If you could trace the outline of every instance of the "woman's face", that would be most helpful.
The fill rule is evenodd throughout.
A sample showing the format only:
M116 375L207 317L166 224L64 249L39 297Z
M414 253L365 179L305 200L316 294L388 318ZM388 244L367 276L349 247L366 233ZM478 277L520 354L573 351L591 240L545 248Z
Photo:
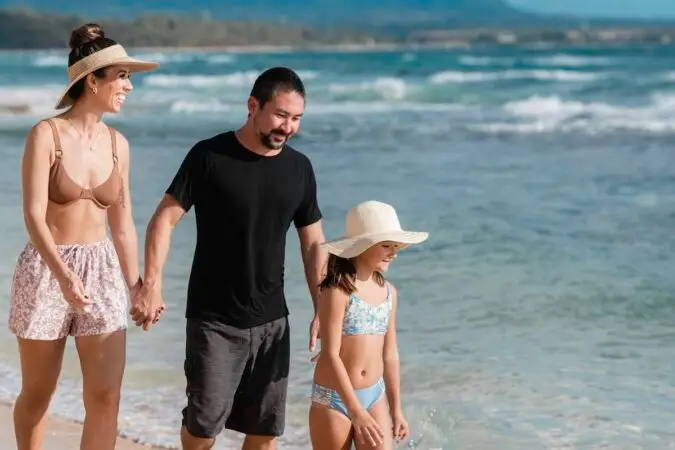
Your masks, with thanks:
M128 94L133 88L130 78L130 71L128 67L120 65L107 67L105 70L106 75L102 80L90 74L90 79L92 99L101 111L111 113L119 113L125 101Z

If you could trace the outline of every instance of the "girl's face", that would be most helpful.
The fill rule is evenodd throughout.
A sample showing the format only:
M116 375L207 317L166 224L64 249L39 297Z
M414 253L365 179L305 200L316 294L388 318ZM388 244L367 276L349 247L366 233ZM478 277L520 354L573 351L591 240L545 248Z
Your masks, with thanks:
M406 247L405 244L387 241L375 245L371 247L362 254L358 256L358 262L365 267L376 272L384 273L388 269L389 265L396 257L398 251Z

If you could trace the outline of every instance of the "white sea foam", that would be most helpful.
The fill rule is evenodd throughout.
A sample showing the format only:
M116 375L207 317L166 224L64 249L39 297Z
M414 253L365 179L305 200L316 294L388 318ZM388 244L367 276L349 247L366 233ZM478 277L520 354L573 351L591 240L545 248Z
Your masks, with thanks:
M175 75L153 74L147 76L142 80L145 85L157 87L176 87L202 89L222 86L241 87L250 87L260 74L258 71L250 70L230 73L221 75L205 75L201 74L189 75ZM316 78L319 72L311 71L299 71L297 75L306 80Z
M46 54L37 56L33 59L33 65L37 67L61 67L66 68L68 60L67 55Z
M313 102L307 104L306 115L331 115L335 114L346 115L357 115L380 114L403 112L448 112L464 111L472 108L466 105L460 104L441 103L433 104L421 102L402 101L392 102L384 100L380 101ZM172 113L188 115L210 113L244 113L245 105L238 103L228 103L213 99L187 101L183 100L178 100L171 103L168 108Z
M206 58L208 63L214 65L218 65L231 64L236 61L236 56L229 54L212 54Z
M154 74L147 76L143 79L143 84L155 87L171 87L194 88L209 88L221 86L248 86L253 83L259 74L254 71L245 71L243 72L238 72L222 75L172 75Z
M53 84L47 85L23 86L10 87L12 86L4 86L0 87L0 116L35 115L41 115L53 113L56 101L64 86Z
M675 132L675 95L657 94L651 97L651 101L643 106L627 106L598 102L586 102L565 100L558 96L533 96L525 99L509 102L503 105L503 110L514 120L489 122L469 127L487 132L502 133L541 133L545 132L581 130L590 133L596 133L614 130L629 130L656 133Z
M480 56L467 55L459 57L459 63L463 65L470 66L494 66L511 65L518 61L514 58L508 57L500 57Z
M521 58L501 56L483 56L467 55L461 56L458 60L460 64L467 66L512 66L520 61L527 64L562 67L606 66L613 63L612 58L593 56L577 55L561 53L551 55L535 57L529 57Z
M163 64L168 64L177 63L177 64L190 62L195 59L196 55L192 53L188 53L174 52L175 53L158 52L136 53L130 50L127 52L133 57L144 60L154 61Z
M399 100L405 98L407 91L407 86L405 80L394 77L378 77L377 79L355 83L349 83L345 84L337 83L330 84L327 89L331 92L340 94L360 92L375 92L384 99L393 100Z
M548 56L543 56L532 59L534 62L540 65L564 67L602 66L610 65L614 62L611 58L603 57L586 56L561 53Z
M597 73L560 70L515 70L480 72L455 71L450 70L436 73L429 77L428 81L433 84L462 83L471 83L502 80L537 80L546 81L577 82L594 81L605 77L605 75Z

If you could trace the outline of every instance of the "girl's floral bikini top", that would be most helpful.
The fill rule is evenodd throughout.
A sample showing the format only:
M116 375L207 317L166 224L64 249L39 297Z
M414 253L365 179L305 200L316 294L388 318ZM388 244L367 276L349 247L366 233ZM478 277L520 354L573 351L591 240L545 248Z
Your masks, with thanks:
M375 306L368 303L361 299L354 293L351 294L347 305L343 322L342 331L342 336L367 335L384 335L388 328L389 318L392 308L391 290L388 282L385 282L387 293L386 299L381 303Z

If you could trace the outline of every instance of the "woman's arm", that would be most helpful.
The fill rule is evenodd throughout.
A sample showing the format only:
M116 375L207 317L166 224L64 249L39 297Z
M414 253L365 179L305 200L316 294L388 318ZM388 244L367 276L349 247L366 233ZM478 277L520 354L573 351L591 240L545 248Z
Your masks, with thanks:
M396 334L397 292L393 285L389 284L392 295L392 308L387 331L385 337L383 354L384 362L384 378L388 402L390 406L392 416L401 413L400 382L400 378L399 369L400 365Z
M321 351L320 357L329 365L337 383L337 390L351 416L354 417L366 412L358 399L343 362L340 357L340 352L342 336L342 327L348 296L337 288L331 288L322 292L320 300L318 301L319 319L322 328Z
M132 214L131 196L129 186L130 153L128 141L123 135L115 131L116 137L119 169L122 183L120 201L109 208L107 214L113 243L120 262L121 269L127 285L130 291L140 288L140 278L137 235Z
M48 202L48 192L49 174L52 158L52 153L55 149L55 145L52 132L49 124L45 122L39 122L28 134L21 163L23 214L25 225L31 242L60 284L72 279L72 273L58 254L55 242L46 222L46 214Z

